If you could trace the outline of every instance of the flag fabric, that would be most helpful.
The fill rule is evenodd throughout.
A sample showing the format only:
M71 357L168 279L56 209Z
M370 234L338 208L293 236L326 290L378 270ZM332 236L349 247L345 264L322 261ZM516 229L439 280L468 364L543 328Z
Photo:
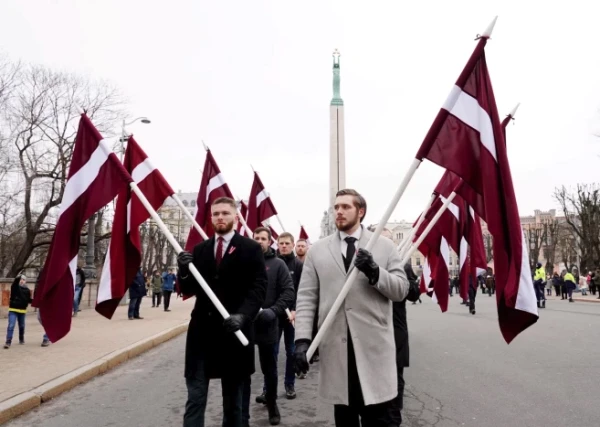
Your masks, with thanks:
M221 197L228 197L233 199L233 196L210 150L207 150L205 162L196 205L196 210L194 216L197 223L205 232L210 239L214 234L211 218L211 206L214 201ZM196 245L204 240L196 229L192 226L185 246L185 250L191 252Z
M247 224L250 230L252 231L261 226L262 222L278 214L273 204L269 194L266 190L260 178L256 172L254 172L254 179L248 201L248 207Z
M299 240L305 240L310 247L310 245L311 243L308 235L304 227L301 225L299 236Z
M34 298L33 306L38 307L41 321L50 340L55 343L66 336L70 330L73 305L75 279L81 231L85 221L116 197L118 193L128 186L132 179L84 112L80 119L67 179L55 231L45 262Z
M248 208L246 204L242 199L239 204L238 210L238 214L245 220L247 220L247 216ZM237 227L236 229L239 234L243 236L247 235L246 230L241 221L238 221ZM247 237L251 237L253 236L249 236Z
M131 187L126 187L118 195L108 251L99 284L97 301L95 309L100 314L111 319L118 305L140 268L142 259L142 251L139 226L149 219L150 215L136 194L132 192ZM163 204L166 199L175 193L158 169L153 166L146 154L134 139L130 136L126 150L123 165L148 200L154 210L158 210Z
M484 50L488 37L483 36L479 41L467 64L429 130L416 156L420 160L427 159L453 172L482 197L485 212L483 216L493 237L493 242L499 326L505 340L508 344L521 332L536 322L538 315L527 250L519 216L506 149L505 143L486 62Z

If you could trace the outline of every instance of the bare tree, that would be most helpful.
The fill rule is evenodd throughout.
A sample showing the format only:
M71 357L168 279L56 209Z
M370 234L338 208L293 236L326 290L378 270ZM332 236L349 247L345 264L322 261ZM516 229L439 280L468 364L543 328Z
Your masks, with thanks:
M567 190L564 186L555 190L555 198L559 203L564 213L566 223L573 234L576 248L581 257L581 262L580 269L585 270L591 269L596 266L600 265L600 186L597 184L578 184L575 190Z
M543 251L544 257L546 261L545 269L548 274L552 274L554 270L554 266L557 258L557 248L559 240L560 223L555 219L544 224L545 232L545 239Z
M22 269L32 266L32 254L42 252L50 244L56 222L57 208L63 196L79 118L79 106L83 107L99 129L107 136L112 136L111 126L122 116L123 99L115 88L104 82L93 82L70 74L58 73L39 66L25 66L15 75L18 81L7 104L2 123L8 130L8 136L16 163L13 173L22 185L21 207L17 223L22 224L21 241L19 246L14 247L15 257L8 271L8 275L15 275Z

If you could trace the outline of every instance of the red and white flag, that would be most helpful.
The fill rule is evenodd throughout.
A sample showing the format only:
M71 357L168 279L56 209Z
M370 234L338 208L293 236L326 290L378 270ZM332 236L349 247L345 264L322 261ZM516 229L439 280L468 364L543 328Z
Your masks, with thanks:
M277 215L277 211L274 206L268 192L266 191L264 186L257 173L254 173L254 178L248 203L248 209L247 224L250 230L252 231L261 226L262 222L273 216Z
M240 202L239 208L239 212L238 214L245 220L247 220L247 216L248 208L246 204L242 199ZM246 230L241 221L238 221L238 224L236 229L239 234L243 236L247 235Z
M478 194L482 196L485 211L483 216L493 237L493 243L499 324L504 339L509 343L521 332L536 322L538 315L526 244L521 226L506 149L503 131L500 122L486 62L484 50L488 37L482 36L465 68L459 77L447 100L435 119L416 156L420 160L427 159L455 173Z
M299 240L304 240L306 241L308 246L312 245L311 244L309 237L304 227L301 225L299 236Z
M62 199L57 224L34 298L33 305L38 308L45 331L52 342L56 342L66 336L70 330L73 305L74 289L81 230L86 220L116 197L119 192L128 187L131 178L121 163L89 119L86 114L82 114L77 134L65 189Z
M214 201L221 197L228 197L233 199L233 196L210 150L207 150L205 162L196 205L195 219L197 223L205 232L209 238L214 235L214 231L211 219L211 206ZM204 240L196 229L192 226L185 246L185 250L191 252L196 245Z
M118 195L109 247L99 284L96 311L107 318L111 318L141 266L142 252L139 227L151 216L133 191L127 186ZM154 167L146 154L131 136L128 141L123 165L150 203L154 210L158 210L167 198L174 194L174 190L169 185L159 170Z

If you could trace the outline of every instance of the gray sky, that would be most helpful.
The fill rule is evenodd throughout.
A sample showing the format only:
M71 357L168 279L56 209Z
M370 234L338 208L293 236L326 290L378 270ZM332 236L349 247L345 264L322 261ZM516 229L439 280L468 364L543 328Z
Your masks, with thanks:
M341 93L345 103L347 185L363 192L368 202L367 224L378 222L437 113L476 44L474 39L496 15L500 15L486 53L501 118L521 101L516 121L508 128L507 139L512 171L521 215L556 206L551 193L557 185L598 180L600 146L592 133L600 131L600 70L598 8L593 2L575 1L535 8L523 1L437 1L413 3L393 1L219 1L177 0L163 1L126 0L80 1L68 0L3 0L0 9L0 49L15 58L115 82L129 98L132 115L151 117L152 125L135 124L130 130L175 189L197 192L204 155L201 139L209 145L236 197L248 198L252 177L251 163L260 174L287 228L297 236L300 219L314 240L318 237L321 217L328 200L329 103L332 96L331 52L337 47L341 52ZM422 165L391 219L415 219L443 171L427 162Z

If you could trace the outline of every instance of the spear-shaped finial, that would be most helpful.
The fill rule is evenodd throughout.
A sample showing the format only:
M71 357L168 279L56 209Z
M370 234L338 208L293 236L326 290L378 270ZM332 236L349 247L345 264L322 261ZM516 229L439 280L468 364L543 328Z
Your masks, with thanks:
M86 114L85 110L78 104L76 102L75 107L76 111L77 109L78 114Z
M202 144L203 144L205 150L208 151L209 151L209 149L207 145L205 144L204 140L202 140Z
M510 117L514 119L516 113L520 105L520 103L519 102L509 114Z
M490 38L497 20L498 16L496 16L493 20L488 26L484 32L480 37Z
M255 169L253 168L252 164L250 165L252 170L253 170L254 173L256 173Z

